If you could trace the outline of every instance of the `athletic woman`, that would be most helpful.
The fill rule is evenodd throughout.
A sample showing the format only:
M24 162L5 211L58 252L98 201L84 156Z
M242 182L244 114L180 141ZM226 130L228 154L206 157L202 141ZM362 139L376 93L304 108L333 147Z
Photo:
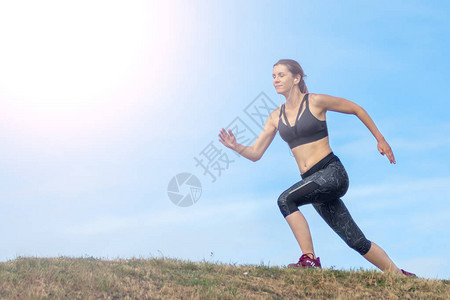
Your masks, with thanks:
M275 64L273 70L273 83L277 93L285 96L286 102L270 114L261 133L252 146L245 146L238 143L231 130L220 129L219 137L222 144L255 162L260 159L274 138L278 130L282 139L287 142L295 158L301 174L302 179L283 192L278 199L278 205L282 214L289 225L300 247L302 254L298 262L294 264L289 264L289 267L311 268L321 268L320 258L315 256L312 240L308 224L298 207L307 204L311 204L328 225L352 248L362 255L366 259L384 272L392 272L411 276L415 275L398 268L381 247L366 238L351 216L341 198L346 193L349 183L347 173L339 159L330 149L326 120L326 112L331 111L356 115L376 138L378 150L382 155L386 155L391 164L396 162L391 148L366 111L355 103L345 99L322 94L309 94L304 81L305 74L296 60L282 59Z

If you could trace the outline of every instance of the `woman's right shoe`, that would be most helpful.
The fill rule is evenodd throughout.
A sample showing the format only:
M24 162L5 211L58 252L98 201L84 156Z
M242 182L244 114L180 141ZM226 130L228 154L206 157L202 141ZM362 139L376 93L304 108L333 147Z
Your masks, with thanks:
M402 273L407 276L410 276L417 277L415 274L408 272L402 269L401 268Z
M303 269L313 268L317 268L321 269L321 267L320 258L318 257L314 259L315 258L311 258L307 255L313 253L308 253L308 254L304 254L302 255L297 263L289 264L288 267L300 268L301 267Z

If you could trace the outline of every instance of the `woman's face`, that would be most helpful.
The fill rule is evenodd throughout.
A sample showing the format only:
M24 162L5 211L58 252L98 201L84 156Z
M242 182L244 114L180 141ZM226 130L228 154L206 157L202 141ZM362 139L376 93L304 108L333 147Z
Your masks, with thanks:
M292 74L285 65L279 64L274 67L272 77L273 75L273 83L276 90L278 94L283 94L289 91L293 86L294 85L298 83L300 79L294 82L295 76L294 78ZM297 77L301 77L298 74Z

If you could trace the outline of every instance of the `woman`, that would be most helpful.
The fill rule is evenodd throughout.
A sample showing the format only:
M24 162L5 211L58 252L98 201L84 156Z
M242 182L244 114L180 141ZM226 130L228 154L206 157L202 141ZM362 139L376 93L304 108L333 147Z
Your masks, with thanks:
M304 81L305 76L302 68L296 61L288 59L282 59L275 64L273 70L273 83L278 94L285 95L286 103L280 106L269 115L263 130L252 146L245 146L238 143L231 130L227 131L222 128L219 135L219 140L227 147L236 151L245 157L255 162L260 159L274 138L278 130L283 140L287 142L296 160L301 174L302 180L293 185L282 193L278 199L278 206L289 225L303 253L297 263L288 265L292 267L311 268L321 268L320 259L315 254L308 224L302 213L297 208L302 205L311 204L332 229L351 247L384 272L392 272L411 276L415 275L398 268L383 250L376 244L367 239L352 218L346 207L340 198L346 193L349 183L347 174L338 157L334 155L330 147L325 116L327 110L356 115L372 133L378 142L377 148L382 155L386 155L391 163L396 163L392 150L368 114L363 108L352 102L343 98L320 94L309 94Z

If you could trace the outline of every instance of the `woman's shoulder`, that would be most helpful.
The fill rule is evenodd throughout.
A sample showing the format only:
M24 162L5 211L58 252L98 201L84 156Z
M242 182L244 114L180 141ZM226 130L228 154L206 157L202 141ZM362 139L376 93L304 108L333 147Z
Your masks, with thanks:
M317 98L321 98L325 95L324 94L310 93L308 93L308 98L309 100L313 100L313 101L317 99Z
M310 103L321 106L321 104L322 104L335 97L325 94L309 93L309 99Z
M281 114L281 106L283 105L281 105L276 108L269 114L268 119L269 120L272 122L275 127L277 127L276 123L279 121L279 117Z
M277 116L281 113L281 109L282 105L279 106L273 110L270 114L271 115Z

